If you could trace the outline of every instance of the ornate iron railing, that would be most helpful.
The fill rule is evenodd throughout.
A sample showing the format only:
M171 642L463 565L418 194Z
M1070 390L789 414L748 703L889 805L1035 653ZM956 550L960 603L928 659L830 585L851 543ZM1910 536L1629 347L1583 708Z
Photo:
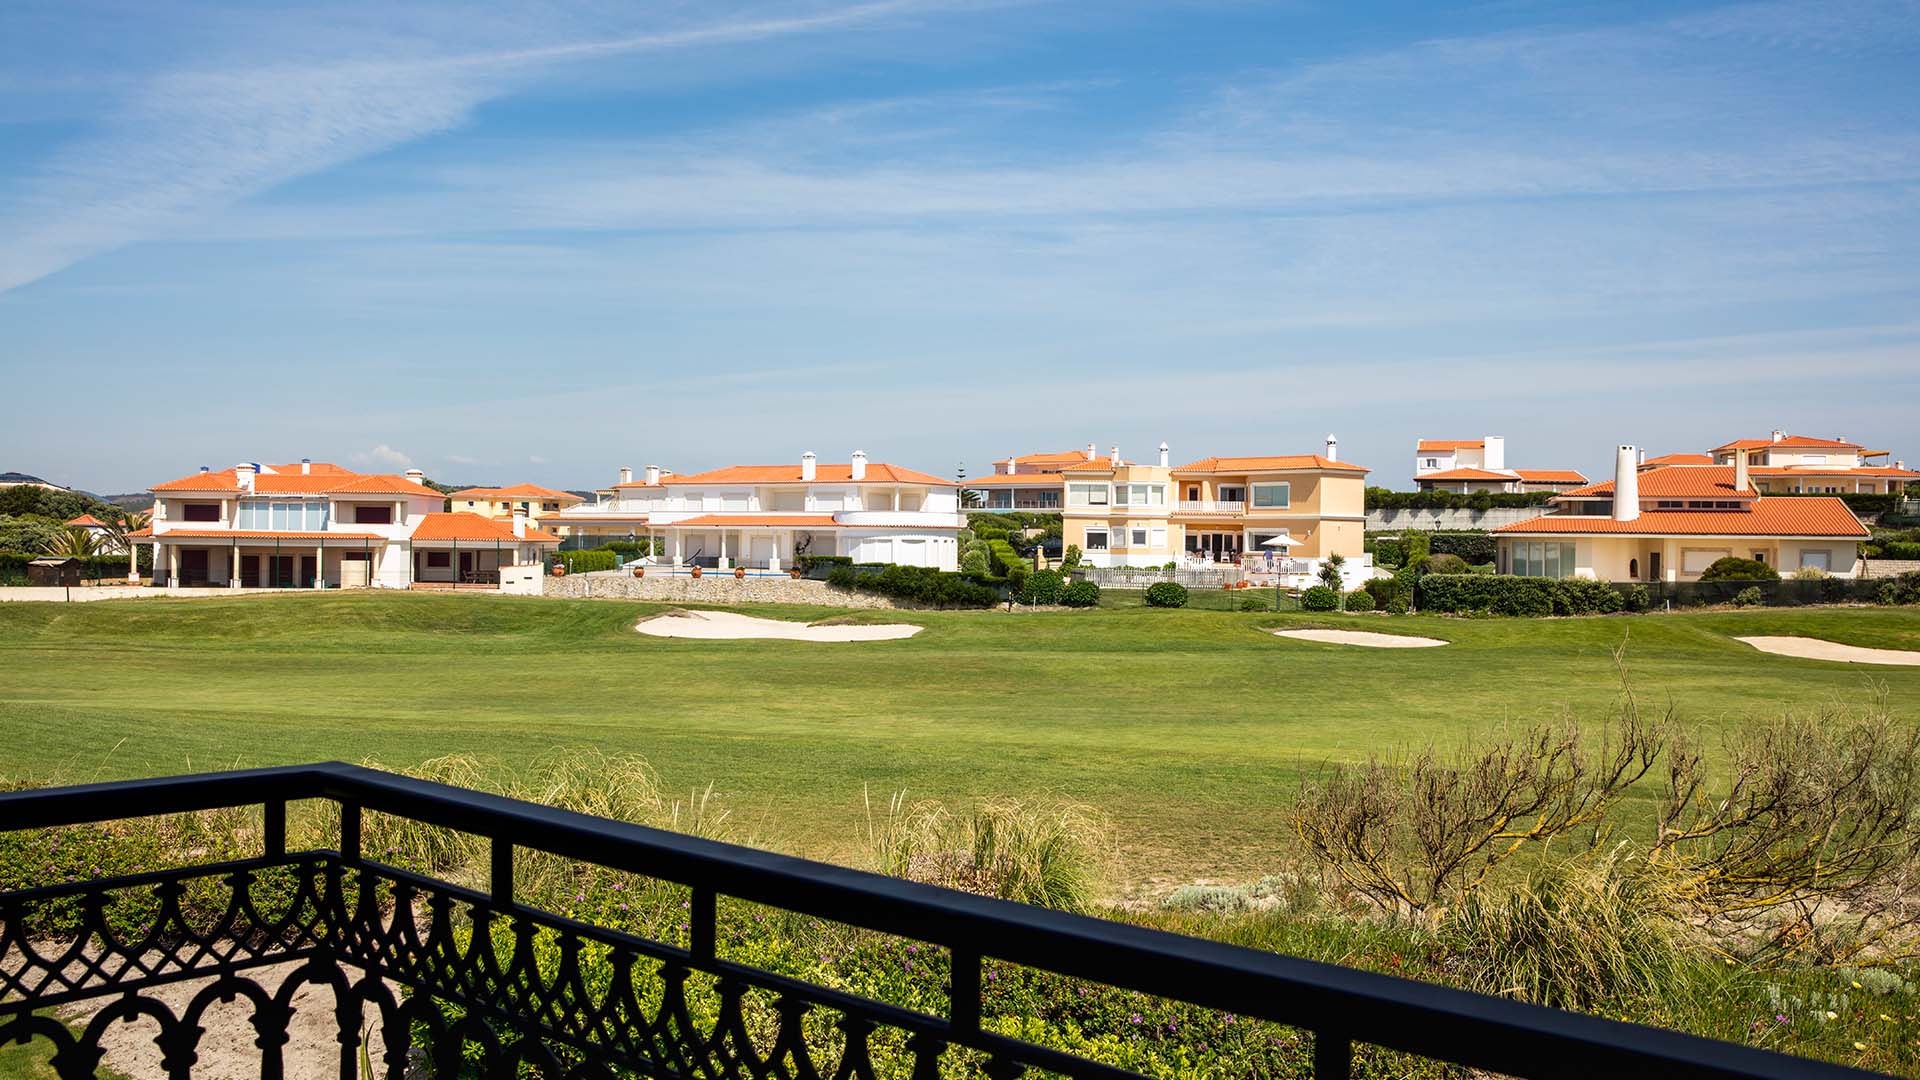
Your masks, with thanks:
M48 1038L62 1080L94 1075L104 1029L117 1020L152 1017L169 1076L191 1076L204 1012L214 1001L244 998L253 1005L264 1077L280 1077L294 993L307 983L333 989L340 1076L357 1077L364 1063L391 1076L505 1075L796 1078L952 1075L957 1060L983 1076L1125 1077L1137 1074L1001 1035L982 1026L982 962L985 957L1312 1031L1314 1076L1348 1077L1358 1042L1518 1077L1842 1078L1873 1074L1766 1051L963 893L335 763L0 794L0 828L18 830L231 807L264 806L261 854L252 858L0 893L0 1042ZM724 896L945 947L950 956L947 1016L918 1012L727 960L716 951L716 902ZM686 948L621 933L515 902L514 862L521 848L688 887ZM478 891L380 864L361 852L362 814L370 810L488 838L492 888ZM318 799L337 803L339 850L286 851L288 801ZM77 904L79 930L59 942L29 933L36 904ZM137 941L115 934L106 912L132 895L144 901L149 918ZM213 883L228 891L222 916L189 919L181 895ZM110 999L77 1034L45 1011L89 999ZM178 1014L146 993L188 979L206 983ZM770 1003L777 1037L755 1039L744 1017L747 996ZM702 1022L688 1003L694 978L717 997L716 1019ZM825 1016L838 1028L830 1061L806 1036ZM366 1060L362 1033L369 1022L381 1033L382 1055ZM268 967L294 965L276 987L259 985ZM605 978L587 979L581 954L591 952Z

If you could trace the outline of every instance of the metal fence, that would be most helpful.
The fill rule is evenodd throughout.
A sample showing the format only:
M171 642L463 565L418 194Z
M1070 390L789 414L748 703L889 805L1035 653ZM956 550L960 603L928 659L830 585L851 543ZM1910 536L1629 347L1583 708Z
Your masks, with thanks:
M1515 1077L1840 1078L1872 1074L1761 1050L898 880L360 768L334 763L0 794L0 828L24 829L238 806L262 807L261 854L231 863L167 868L0 894L0 1040L49 1039L62 1080L94 1074L102 1031L115 1018L151 1017L172 1078L191 1076L202 1031L196 1018L215 999L251 1004L263 1077L282 1076L292 993L306 982L333 989L339 1076L357 1077L366 1026L379 1030L385 1053L372 1069L392 1077L434 1076L871 1078L877 1075L1018 1077L1029 1070L1071 1077L1128 1077L1137 1073L999 1033L982 1023L982 969L988 958L1311 1031L1315 1077L1349 1077L1357 1041ZM942 951L949 967L944 1014L912 1010L729 959L715 937L721 896L916 940ZM514 860L526 849L685 885L687 947L629 935L528 906L515 893ZM370 810L482 836L490 846L490 888L481 891L376 862L361 846L363 815ZM287 802L328 799L337 806L338 850L287 851ZM33 909L51 903L81 914L71 941L32 941ZM226 892L226 914L208 925L185 917L180 898L188 888ZM103 997L112 1000L78 1036L42 1010ZM696 1024L687 1005L695 976L717 987L719 1019ZM147 992L193 978L209 981L180 1015ZM145 913L145 932L119 937L109 929L106 911ZM771 1004L760 1016L778 1029L756 1040L744 1018L748 997ZM285 889L272 903L259 894L269 874ZM267 969L293 962L293 973L269 987ZM873 1048L882 1029L892 1033L890 1058ZM607 966L590 976L583 954ZM830 1021L837 1038L812 1038Z

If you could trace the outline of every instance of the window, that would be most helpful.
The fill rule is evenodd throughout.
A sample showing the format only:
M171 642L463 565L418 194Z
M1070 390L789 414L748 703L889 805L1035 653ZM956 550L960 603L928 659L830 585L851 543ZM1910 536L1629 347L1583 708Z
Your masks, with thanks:
M1824 465L1828 464L1828 456L1824 454L1803 454L1801 460L1801 465Z
M373 506L359 505L354 507L354 520L356 524L392 524L392 506Z
M1218 501L1225 502L1245 502L1245 487L1237 485L1223 485L1218 488Z
M1439 458L1430 457L1423 459L1423 468L1436 469L1439 467Z
M1085 535L1087 551L1103 551L1108 549L1108 540L1109 536L1108 531L1104 530L1088 530Z
M541 506L542 512L555 512L559 510L559 504L556 502L543 502Z
M1656 500L1656 509L1683 509L1684 503L1680 500Z
M1151 546L1155 549L1165 549L1167 546L1167 530L1164 528L1153 528L1151 531Z
M1511 573L1518 576L1562 578L1575 576L1577 547L1574 543L1558 542L1516 541L1511 544Z
M184 515L183 520L190 522L217 522L220 518L220 505L216 503L187 503L183 508Z
M451 552L429 551L426 555L426 566L431 569L446 569L451 567Z
M687 492L682 495L684 509L690 510L699 510L704 508L704 495L699 492Z
M1804 549L1800 552L1799 567L1811 567L1826 571L1831 571L1832 555L1831 550L1821 549Z
M1290 483L1263 483L1253 485L1253 506L1257 508L1287 508L1290 504Z
M742 512L747 510L749 505L749 496L743 492L722 493L721 502L722 509L726 511Z
M1130 546L1135 547L1146 547L1148 543L1148 530L1144 528L1134 528L1130 530Z
M1117 506L1126 506L1131 505L1129 484L1114 484L1113 489L1113 504Z
M1069 506L1104 506L1109 504L1109 490L1106 484L1070 484L1069 489Z
M1189 485L1186 490L1186 494L1185 498L1189 501L1200 501L1200 487Z

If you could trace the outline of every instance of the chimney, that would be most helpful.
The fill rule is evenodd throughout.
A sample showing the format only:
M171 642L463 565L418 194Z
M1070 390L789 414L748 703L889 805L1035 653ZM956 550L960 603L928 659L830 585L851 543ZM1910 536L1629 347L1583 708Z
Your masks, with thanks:
M1778 443L1784 439L1784 432L1780 430L1776 429L1771 432L1771 442Z
M1736 492L1749 490L1751 488L1748 455L1738 452L1735 456L1733 488Z
M1006 475L1014 475L1017 471L1017 463L1016 456L1010 456L1006 463Z
M235 468L237 484L241 488L248 491L252 491L254 487L254 480L257 470L257 465L247 462L240 462Z
M210 468L206 465L202 465L198 471L202 474L206 474L210 472Z
M1644 466L1646 459L1646 453L1643 447L1638 451L1638 464Z
M1334 434L1330 433L1326 436L1324 457L1330 461L1338 461L1337 450L1338 443L1337 438Z
M525 538L528 520L526 508L516 507L513 512L512 519L512 525L513 533L516 538Z
M1491 471L1503 471L1506 467L1504 461L1504 436L1498 436L1490 435L1483 438L1483 458L1482 467Z
M300 463L302 476L311 474L311 458L302 458Z
M1638 520L1640 513L1636 447L1629 445L1620 445L1617 450L1614 486L1613 520L1624 522Z
M1903 460L1897 460L1893 462L1895 470L1905 470L1905 464Z
M1117 469L1121 464L1121 456L1117 444L1110 448L1110 464Z
M404 475L407 480L418 485L425 486L425 475L423 471L417 468L410 468L405 471Z
M866 453L862 450L855 450L852 454L850 460L850 478L855 481L864 480L866 475L868 460Z
M1096 444L1090 441L1085 448L1085 459L1089 462L1096 460L1097 456Z
M645 467L644 475L647 486L654 486L660 483L662 472L661 467L656 464L650 464Z
M1170 446L1164 441L1158 446L1159 456L1159 467L1163 469L1170 468Z
M813 481L816 477L816 471L817 455L811 451L806 451L801 458L801 481Z
M632 483L633 470L629 467L621 467L618 472L618 483L623 485Z

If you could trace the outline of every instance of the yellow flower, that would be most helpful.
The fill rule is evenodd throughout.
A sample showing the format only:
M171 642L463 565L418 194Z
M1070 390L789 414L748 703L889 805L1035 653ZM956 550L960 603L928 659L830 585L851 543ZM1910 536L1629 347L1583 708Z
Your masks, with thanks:
M1883 1022L1893 1022L1893 1018L1887 1014L1883 1013L1878 1015Z
M1863 989L1862 984L1856 980L1851 983L1851 987L1854 989Z
M1861 1041L1857 1041L1853 1044L1856 1051L1864 1051L1868 1049L1867 1044Z
M1829 1009L1825 1014L1826 1019L1830 1021L1838 1019L1838 1013Z

